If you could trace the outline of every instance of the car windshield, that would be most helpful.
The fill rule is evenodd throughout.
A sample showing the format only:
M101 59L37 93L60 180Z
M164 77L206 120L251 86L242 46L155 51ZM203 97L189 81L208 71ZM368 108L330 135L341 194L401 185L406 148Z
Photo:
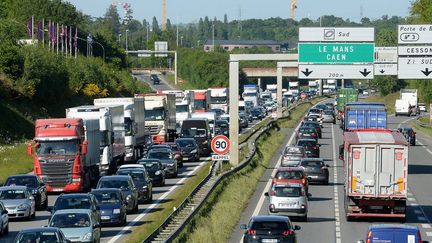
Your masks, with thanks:
M285 154L298 155L302 155L303 153L303 152L302 148L294 147L286 147L284 153Z
M183 147L195 147L195 145L193 141L191 140L177 140L177 142L178 146Z
M116 204L120 203L121 198L119 193L115 192L92 192L93 196L94 194L99 204Z
M298 146L309 147L314 147L316 146L316 142L315 141L307 140L299 140L297 144Z
M4 185L7 186L21 186L36 187L37 185L37 179L33 177L9 177Z
M304 160L306 161L302 161L301 164L302 166L307 167L314 167L319 168L324 166L324 163L321 161L312 161Z
M145 163L144 165L147 171L156 171L160 170L160 166L159 163L155 162L151 162L149 163Z
M37 231L39 232L33 231L35 232L27 232L19 233L19 234L14 242L15 243L31 243L35 242L46 243L53 243L60 242L59 240L56 232L43 232Z
M127 117L124 118L125 135L126 136L131 136L133 132L133 122L131 118Z
M227 97L225 96L223 97L211 97L211 104L223 104L227 103Z
M55 214L51 220L49 225L50 227L67 228L72 228L89 227L90 225L90 220L88 214L82 213L63 213L59 214Z
M150 151L148 155L148 158L159 159L161 160L166 159L170 159L172 158L171 153L163 151Z
M304 178L302 172L298 171L278 171L275 176L275 178L280 179L296 179L296 180Z
M144 180L144 173L142 171L130 170L118 170L117 173L117 175L129 175L131 176L133 180L137 180L141 181Z
M326 115L333 115L333 111L329 110L325 110L324 113Z
M205 100L195 100L194 102L194 106L195 110L205 110L206 108L206 104Z
M55 207L56 210L71 209L91 209L91 205L90 198L86 197L77 197L63 198L61 197L56 200Z
M38 141L36 144L36 154L39 156L43 156L64 155L76 155L78 152L79 148L77 139L72 139L74 140L51 141Z
M165 112L164 108L157 108L155 109L147 110L146 108L145 113L145 117L146 121L151 121L164 120L165 118Z
M8 190L4 190L0 191L0 200L11 200L26 199L27 197L27 195L24 190L17 190L12 189Z
M274 188L275 194L275 196L280 197L297 197L301 196L301 188L299 187L276 187Z
M205 137L206 135L206 131L205 129L189 128L185 128L187 129L182 129L181 133L181 137Z
M314 128L321 126L317 123L311 122L306 122L308 123L304 123L303 126L308 127L316 127Z
M104 180L100 181L98 188L114 188L125 189L129 189L129 185L128 181L124 180L114 180L110 179L108 180Z
M177 113L181 113L188 112L188 105L186 104L184 105L176 105L176 111Z
M253 222L250 228L253 230L275 230L280 231L290 229L290 228L287 222L273 221L257 221Z

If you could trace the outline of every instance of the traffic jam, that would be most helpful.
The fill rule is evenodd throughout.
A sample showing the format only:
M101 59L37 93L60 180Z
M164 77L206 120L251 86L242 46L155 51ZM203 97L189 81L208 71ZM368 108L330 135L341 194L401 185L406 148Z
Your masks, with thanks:
M366 238L357 240L360 242L423 242L419 227L399 223L405 222L407 215L407 194L408 154L409 146L415 145L415 132L409 127L390 129L387 123L387 108L381 103L358 101L359 93L357 89L349 88L338 89L334 102L324 101L309 109L293 134L293 143L289 142L283 150L279 162L271 175L270 187L264 189L265 202L256 208L263 207L261 214L251 216L248 223L239 225L243 232L242 242L303 242L303 238L298 237L301 227L294 222L308 222L308 216L315 217L310 212L310 202L315 197L310 193L312 187L329 184L329 172L330 166L322 155L320 140L325 127L332 129L338 123L342 133L342 144L336 144L339 150L335 156L342 162L343 204L340 210L347 222L363 221L382 222L396 222L397 224L373 223L365 233ZM402 98L408 93L417 95L415 90L400 90ZM413 110L413 114L419 114L417 105ZM404 241L408 238L413 241ZM339 209L335 213L339 214Z
M137 94L133 97L94 99L93 104L67 108L65 112L65 118L40 119L35 121L35 135L33 141L27 146L27 154L34 159L33 173L9 176L0 190L0 209L2 213L0 228L0 233L6 235L13 225L15 234L15 242L77 242L99 242L104 236L104 228L117 227L119 231L131 222L129 216L148 211L141 206L154 203L153 194L157 190L178 182L169 180L179 178L179 174L188 164L201 165L211 160L212 149L223 156L229 149L228 88L216 88L205 90L166 90L148 94ZM239 124L243 133L276 110L275 92L262 92L255 86L250 85L244 89L243 99L239 102ZM36 221L37 227L23 227L20 223Z

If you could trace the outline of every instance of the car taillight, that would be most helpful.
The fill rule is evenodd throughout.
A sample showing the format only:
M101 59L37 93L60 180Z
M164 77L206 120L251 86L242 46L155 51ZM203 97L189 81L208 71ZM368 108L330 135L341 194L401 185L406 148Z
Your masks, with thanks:
M312 133L310 134L314 137L317 137L317 134L316 133Z
M256 230L248 230L248 235L256 235Z
M306 179L304 177L302 180L302 184L305 184L306 183Z
M293 231L291 230L286 230L281 233L286 236L291 235L293 235Z
M366 243L371 243L372 236L372 232L370 230L367 237Z
M274 211L275 207L275 205L273 204L269 204L269 211L272 212Z
M272 190L270 193L271 196L275 196L276 194L276 192Z

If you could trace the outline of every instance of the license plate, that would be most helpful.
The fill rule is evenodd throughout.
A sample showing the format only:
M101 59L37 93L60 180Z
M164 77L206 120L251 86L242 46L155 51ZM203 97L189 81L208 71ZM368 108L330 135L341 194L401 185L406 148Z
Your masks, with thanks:
M304 137L310 137L312 135L308 134L303 134Z
M185 161L189 160L189 158L183 158L183 161Z
M379 210L383 209L383 206L370 206L370 209L375 210Z
M318 177L317 175L310 175L312 176L308 176L315 179L315 178L319 178Z
M269 243L278 242L278 240L276 239L262 239L262 242Z
M63 191L63 188L54 188L53 191L55 192L59 192Z
M110 216L101 216L101 219L104 220L109 220L110 218Z
M279 203L279 206L282 207L291 207L296 205L296 203Z

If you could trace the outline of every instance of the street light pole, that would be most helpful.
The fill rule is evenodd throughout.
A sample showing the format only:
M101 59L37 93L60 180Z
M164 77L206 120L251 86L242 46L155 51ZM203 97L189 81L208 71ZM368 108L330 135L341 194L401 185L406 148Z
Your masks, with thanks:
M212 48L214 52L215 50L215 27L213 22L212 29Z
M128 29L126 29L126 39L125 48L127 52L128 50Z

